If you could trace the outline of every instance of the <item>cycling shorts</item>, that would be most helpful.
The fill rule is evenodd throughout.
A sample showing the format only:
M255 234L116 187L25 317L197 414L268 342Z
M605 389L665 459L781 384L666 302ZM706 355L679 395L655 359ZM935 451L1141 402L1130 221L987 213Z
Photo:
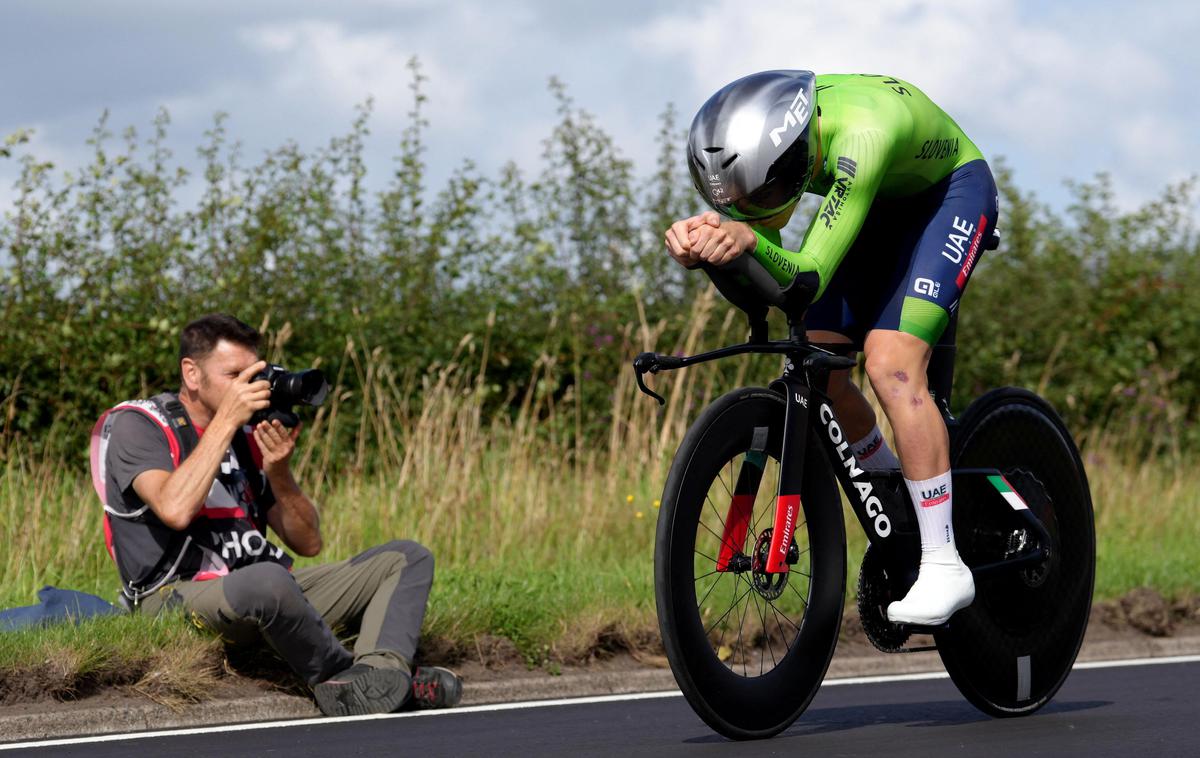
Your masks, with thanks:
M936 344L958 307L968 281L997 225L998 203L996 185L986 161L977 160L964 165L928 190L905 198L878 198L872 205L863 226L820 300L811 306L806 317L807 329L835 331L861 345L870 329L899 330L917 336L932 346Z

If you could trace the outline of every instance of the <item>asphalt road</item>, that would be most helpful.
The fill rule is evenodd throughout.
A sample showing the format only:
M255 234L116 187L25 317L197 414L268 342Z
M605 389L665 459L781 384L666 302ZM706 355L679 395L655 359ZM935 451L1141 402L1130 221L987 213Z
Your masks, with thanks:
M1200 756L1200 661L1076 670L1052 703L1031 717L999 720L982 715L962 698L948 679L825 686L799 721L780 736L766 742L732 743L716 735L699 720L680 696L483 712L445 712L435 715L299 725L77 744L16 751L13 755L159 756L334 756L375 755L468 756L547 755L594 756L732 755L897 756L1000 755L1009 756L1155 756Z

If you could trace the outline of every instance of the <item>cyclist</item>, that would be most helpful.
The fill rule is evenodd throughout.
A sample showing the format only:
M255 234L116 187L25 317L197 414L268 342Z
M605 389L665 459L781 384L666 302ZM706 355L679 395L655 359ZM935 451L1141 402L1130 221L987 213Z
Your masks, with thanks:
M927 387L926 366L955 309L997 219L998 199L993 177L981 153L951 118L911 83L881 75L816 75L809 71L779 71L755 73L724 86L701 107L690 128L687 150L691 179L714 211L675 222L665 234L670 255L685 267L726 266L746 253L762 264L780 285L806 288L813 302L805 318L810 338L817 342L862 344L868 378L894 430L899 461L886 444L871 407L843 370L830 376L829 394L861 466L871 469L900 467L917 513L922 547L919 577L905 598L888 606L891 621L937 626L974 600L974 580L956 550L952 525L952 498L947 429ZM825 196L797 251L784 250L779 236L805 190Z

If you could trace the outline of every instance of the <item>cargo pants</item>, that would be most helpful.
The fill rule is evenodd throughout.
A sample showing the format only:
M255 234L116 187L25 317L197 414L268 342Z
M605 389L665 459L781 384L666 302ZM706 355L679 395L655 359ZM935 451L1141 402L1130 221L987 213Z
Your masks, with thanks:
M237 569L222 577L204 581L181 581L170 584L138 604L139 613L154 614L165 608L181 606L197 625L214 631L231 644L252 644L263 638L311 687L357 663L410 672L433 578L434 560L430 550L413 541L392 541L342 561L297 569L294 573L276 563L259 563ZM342 645L333 630L359 630L352 654Z

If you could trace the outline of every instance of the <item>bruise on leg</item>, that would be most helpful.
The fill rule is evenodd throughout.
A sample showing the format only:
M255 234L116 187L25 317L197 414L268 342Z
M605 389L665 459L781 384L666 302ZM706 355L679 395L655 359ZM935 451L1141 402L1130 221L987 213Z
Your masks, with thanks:
M909 380L907 373L902 370L897 370L893 375L896 379L903 383L907 383Z
M911 398L911 403L912 407L917 408L923 406L924 401L923 398L918 395Z

